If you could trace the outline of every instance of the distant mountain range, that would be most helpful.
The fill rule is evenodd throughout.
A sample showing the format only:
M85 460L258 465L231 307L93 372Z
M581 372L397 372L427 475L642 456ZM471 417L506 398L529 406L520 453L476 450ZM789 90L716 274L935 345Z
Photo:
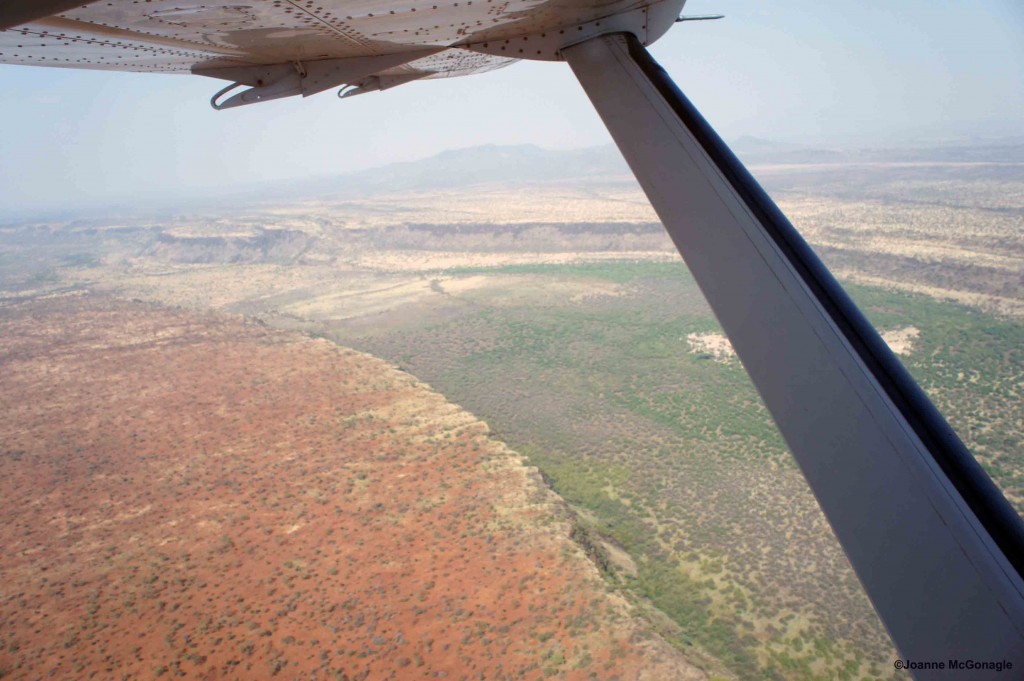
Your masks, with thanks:
M450 150L416 161L396 163L339 175L262 183L202 195L180 196L174 198L111 202L77 210L68 208L52 212L54 217L146 213L158 214L167 211L216 209L228 205L236 208L239 203L307 199L345 199L392 193L425 192L485 185L515 187L543 184L636 184L627 166L616 147L609 145L570 150L550 150L531 145L488 145ZM731 142L732 150L747 164L753 166L779 164L795 165L861 163L1024 163L1024 137L971 144L924 148L833 149L786 143L746 136ZM0 209L0 220L38 217L39 211Z
M280 195L292 195L300 186L302 195L360 196L388 192L427 191L490 184L518 186L540 183L634 182L628 167L615 146L609 145L571 150L550 150L531 145L504 146L486 145L446 151L422 160L392 164L347 174L280 186ZM1005 143L987 143L982 145L918 148L843 150L801 146L742 136L731 144L733 150L746 164L939 163L969 162L984 163L1024 163L1024 140L1009 140Z
M1024 137L966 145L949 145L929 147L880 148L858 149L832 149L788 144L746 136L731 142L732 150L747 164L776 164L783 163L804 164L837 163L941 163L967 162L990 163L1024 163Z
M329 194L334 197L361 196L392 192L429 191L480 185L519 186L540 183L563 183L613 180L633 182L629 169L616 148L611 145L571 150L550 150L531 145L502 146L498 145L486 145L445 151L434 156L414 161L397 163L341 175L281 184L269 189L272 198L294 195L298 191L305 196L317 196Z

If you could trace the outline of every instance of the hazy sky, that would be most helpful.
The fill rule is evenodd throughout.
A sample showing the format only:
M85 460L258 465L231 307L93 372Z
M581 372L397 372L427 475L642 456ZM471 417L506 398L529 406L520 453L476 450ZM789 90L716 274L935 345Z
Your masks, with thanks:
M207 102L221 81L185 75L148 75L0 65L0 207L71 206L82 201L218 188L258 181L337 173L430 155L444 149L488 143L532 143L554 149L604 144L610 140L566 64L522 62L494 72L471 77L420 82L339 102L331 91L308 99L291 98L223 112L212 111ZM651 51L727 141L743 135L834 146L883 146L897 143L1024 135L1024 0L864 0L857 2L722 0L690 0L684 14L725 13L726 20L676 25Z

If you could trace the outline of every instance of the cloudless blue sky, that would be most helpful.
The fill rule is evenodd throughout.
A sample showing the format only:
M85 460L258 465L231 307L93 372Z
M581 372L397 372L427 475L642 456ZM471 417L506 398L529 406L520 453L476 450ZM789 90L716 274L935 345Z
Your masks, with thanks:
M75 205L84 201L187 193L269 180L339 173L429 155L445 149L489 143L568 148L608 143L609 137L565 64L521 62L501 70L470 77L418 82L340 102L331 91L305 100L293 98L222 112L211 111L207 100L222 82L188 75L149 75L0 65L0 204L5 208ZM831 146L889 146L899 143L925 144L1024 135L1024 3L1020 0L866 0L859 2L724 0L690 0L684 13L725 13L725 20L676 25L651 51L726 139L749 135L782 141Z

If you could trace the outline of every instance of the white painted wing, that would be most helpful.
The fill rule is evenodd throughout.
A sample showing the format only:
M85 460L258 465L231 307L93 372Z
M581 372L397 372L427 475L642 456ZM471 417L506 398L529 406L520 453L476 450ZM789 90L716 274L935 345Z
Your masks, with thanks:
M411 53L437 52L383 72L379 75L438 77L471 74L504 66L514 60L460 49L470 43L507 39L593 20L643 6L647 2L588 0L206 0L198 3L179 0L112 0L86 4L0 31L0 63L145 72L187 72L245 65L266 65ZM0 26L24 17L24 1L14 0L7 9L0 4ZM40 0L38 7L48 6L47 0Z

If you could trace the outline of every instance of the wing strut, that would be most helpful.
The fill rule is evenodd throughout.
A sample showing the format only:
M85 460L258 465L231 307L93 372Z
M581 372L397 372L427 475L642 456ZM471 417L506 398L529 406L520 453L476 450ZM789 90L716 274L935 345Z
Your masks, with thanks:
M902 655L914 661L943 662L947 671L914 671L917 679L948 678L949 660L1010 661L1015 675L1024 672L1024 532L1019 518L931 403L787 219L634 36L622 33L590 39L562 50L694 276L766 404L875 607ZM1005 673L975 670L961 672L973 678L1005 678Z

